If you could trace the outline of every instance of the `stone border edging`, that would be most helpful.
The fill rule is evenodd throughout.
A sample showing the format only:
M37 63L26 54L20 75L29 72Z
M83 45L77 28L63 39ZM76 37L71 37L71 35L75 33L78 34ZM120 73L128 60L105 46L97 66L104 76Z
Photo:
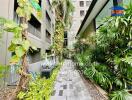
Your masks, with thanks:
M109 94L98 85L93 81L89 79L86 79L86 78L80 70L78 70L79 74L80 74L81 78L88 82L89 80L91 82L98 91L102 96L103 97L107 100L109 100L108 95Z

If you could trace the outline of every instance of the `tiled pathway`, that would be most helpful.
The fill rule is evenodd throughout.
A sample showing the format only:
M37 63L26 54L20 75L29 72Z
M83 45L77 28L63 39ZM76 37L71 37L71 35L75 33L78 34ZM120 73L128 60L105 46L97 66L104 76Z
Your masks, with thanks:
M70 60L65 60L65 61L62 67L58 76L55 84L54 91L51 97L51 100L105 100L103 99L93 99L93 97L94 96L90 95L90 91L91 91L93 90L89 90L87 85L84 82L79 73L74 67L74 63Z

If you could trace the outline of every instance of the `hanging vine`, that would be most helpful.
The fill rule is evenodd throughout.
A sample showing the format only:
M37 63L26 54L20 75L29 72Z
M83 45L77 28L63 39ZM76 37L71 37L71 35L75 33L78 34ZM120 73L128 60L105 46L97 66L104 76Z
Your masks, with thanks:
M55 54L59 55L60 57L62 54L63 49L64 37L64 27L63 23L59 20L57 20L56 23L55 27L56 31L55 29L54 40L54 46Z
M56 54L57 55L61 58L60 59L62 58L63 47L64 41L64 33L66 26L67 28L70 23L71 19L71 18L70 14L74 11L74 7L70 0L53 0L52 4L55 9L56 21L55 27L55 31L53 41L54 39L53 48Z

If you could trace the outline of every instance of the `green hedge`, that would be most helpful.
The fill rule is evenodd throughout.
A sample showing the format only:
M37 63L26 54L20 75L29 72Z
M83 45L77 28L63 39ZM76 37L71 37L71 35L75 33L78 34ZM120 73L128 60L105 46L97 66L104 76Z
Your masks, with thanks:
M36 81L30 81L28 88L28 89L27 91L23 91L19 93L17 97L18 97L19 100L45 100L43 99L48 100L50 100L51 93L53 92L54 86L55 81L59 71L63 63L61 63L63 62L59 63L55 69L54 69L52 74L50 78L49 79L41 78L40 77L35 80Z

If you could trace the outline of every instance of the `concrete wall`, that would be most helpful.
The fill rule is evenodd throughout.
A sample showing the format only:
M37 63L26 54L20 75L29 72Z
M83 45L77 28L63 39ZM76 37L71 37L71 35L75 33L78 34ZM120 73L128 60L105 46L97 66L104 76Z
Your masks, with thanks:
M47 13L48 11L50 18L51 16L51 23L55 25L55 17L54 10L52 13L51 9L52 10L49 4L48 5L48 0L42 0L41 4L42 6L42 19L38 20L41 24L41 38L39 38L34 35L30 33L28 35L30 36L28 37L32 44L32 45L36 46L36 47L41 49L41 52L45 52L45 50L49 48L51 46L52 42L51 40L51 43L50 43L46 41L46 34L45 30L48 29L50 29L51 30L50 34L51 32L51 37L53 36L54 32L54 27L51 26L51 29L50 28L46 26L46 16L45 12L47 9ZM3 33L2 39L0 43L0 53L1 51L0 58L0 64L9 64L9 60L11 56L11 54L8 50L8 48L10 44L11 38L12 40L13 34L11 33ZM0 17L2 17L13 20L14 16L14 0L0 0ZM33 14L36 16L34 12Z
M74 7L75 5L75 10L73 14L73 15L72 19L73 17L72 21L72 26L68 34L68 48L71 49L73 48L73 44L75 43L75 38L81 24L85 16L85 14L86 14L89 7L89 6L86 5L86 1L93 1L91 0L72 0ZM80 10L84 10L84 14L85 12L84 16L80 16ZM80 7L80 1L84 1L84 7Z
M89 27L88 25L86 29L81 35L80 33L79 38L83 38L87 39L89 35L94 34L95 34L95 30L96 30L94 23L94 21L92 21L89 25Z
M8 51L7 49L10 43L12 37L12 33L3 33L2 40L0 42L0 64L8 64L9 62L10 57L11 55ZM2 17L7 18L12 20L13 18L13 10L11 9L14 9L14 0L0 0L0 17Z
M42 9L43 16L42 21L42 28L41 26L42 31L42 35L41 35L43 39L42 38L43 46L42 44L43 49L42 52L44 52L47 48L48 50L51 45L52 43L52 38L54 33L55 19L55 14L54 9L52 9L50 4L51 4L50 0L49 1L48 3L48 0L42 0L42 6L43 4ZM46 38L46 30L48 30L48 31L51 35L51 43L48 42ZM46 14L46 10L51 20L51 26L50 28L47 24L49 23L47 23ZM54 26L52 26L53 23Z
M35 55L31 56L30 54L28 58L30 59L30 60L32 64L29 65L29 70L35 72L40 72L41 57L41 53L43 52L50 47L51 43L48 43L46 40L46 34L45 32L46 28L49 29L49 27L46 27L46 18L45 11L47 10L49 13L50 18L51 16L51 23L55 24L55 20L54 13L51 13L50 7L49 6L47 0L42 0L42 14L43 12L42 16L43 16L41 20L37 20L41 23L41 30L40 32L41 38L39 38L31 33L28 34L28 38L31 42L32 45L36 46L36 47L41 49L41 52L37 53ZM8 50L8 48L10 44L11 40L13 36L13 34L11 33L3 33L2 40L1 38L0 45L0 64L7 65L9 64L9 60L11 56L11 54ZM0 0L0 17L2 17L12 20L14 20L14 0ZM18 82L19 77L15 70L16 67L10 67L9 73L8 73L9 75L7 79L6 80L7 83L11 85L12 84L16 84L17 80ZM51 27L51 32L53 36L54 31L54 27ZM33 15L35 15L36 16L34 12Z

